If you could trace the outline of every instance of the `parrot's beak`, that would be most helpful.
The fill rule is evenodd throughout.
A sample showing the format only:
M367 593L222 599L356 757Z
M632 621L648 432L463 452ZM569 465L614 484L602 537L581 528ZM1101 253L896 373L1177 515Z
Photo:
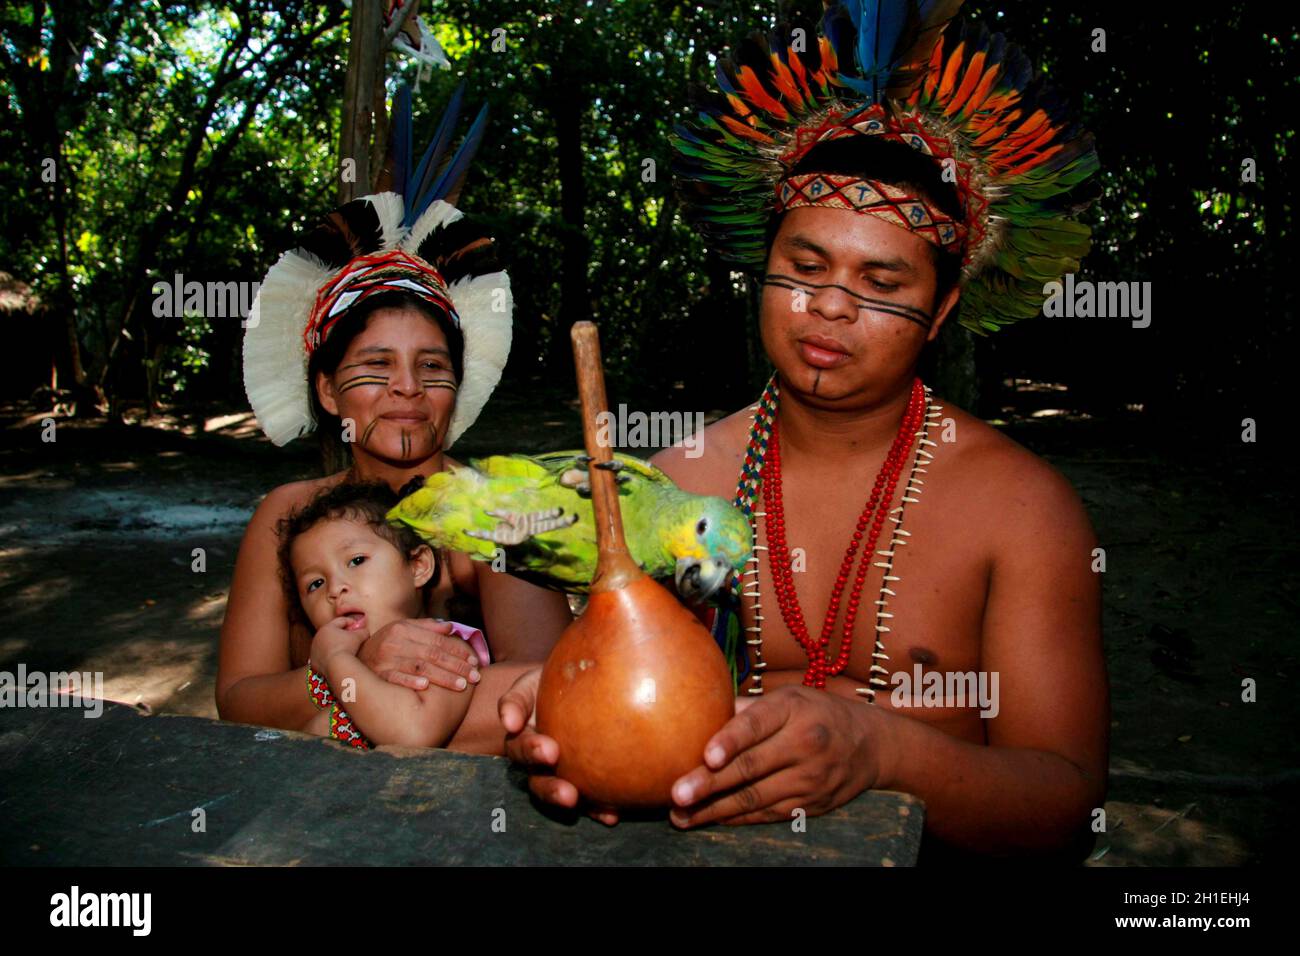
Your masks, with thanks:
M712 558L679 558L676 564L675 583L678 593L684 598L694 603L703 602L713 595L726 581L732 570L728 562Z

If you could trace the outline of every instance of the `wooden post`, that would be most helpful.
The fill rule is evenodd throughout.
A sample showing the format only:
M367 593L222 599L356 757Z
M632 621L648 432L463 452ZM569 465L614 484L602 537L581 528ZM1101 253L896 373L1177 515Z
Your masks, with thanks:
M405 0L393 13L391 22L385 27L383 7L385 0L353 0L348 63L340 138L340 204L375 191L383 173L389 130L385 81L385 58L394 38L418 6L418 0ZM343 181L341 174L344 161L349 159L355 162L353 182Z
M341 204L368 193L371 185L371 168L370 158L376 85L381 86L385 46L381 0L353 0L350 27L350 40L340 138L340 179L339 200ZM354 164L352 182L343 175L345 162L351 159Z

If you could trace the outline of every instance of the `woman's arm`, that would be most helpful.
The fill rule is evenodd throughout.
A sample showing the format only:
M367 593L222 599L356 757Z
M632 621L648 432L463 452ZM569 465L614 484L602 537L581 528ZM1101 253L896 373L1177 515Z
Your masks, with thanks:
M221 719L296 730L304 728L317 713L308 694L305 668L291 669L289 607L281 582L277 554L276 523L296 502L301 493L292 484L275 489L261 503L250 520L240 546L221 633L216 695L217 709Z
M507 573L494 571L489 563L475 561L474 565L478 578L480 603L483 611L485 630L494 662L517 661L544 661L563 631L573 620L565 594L530 584Z
M355 649L320 650L320 636L313 644L313 666L318 666L336 698L356 723L359 730L372 744L391 744L414 747L442 747L461 726L474 695L473 688L460 692L434 687L416 691L387 682L368 669L355 655ZM319 665L315 664L315 656L322 653Z

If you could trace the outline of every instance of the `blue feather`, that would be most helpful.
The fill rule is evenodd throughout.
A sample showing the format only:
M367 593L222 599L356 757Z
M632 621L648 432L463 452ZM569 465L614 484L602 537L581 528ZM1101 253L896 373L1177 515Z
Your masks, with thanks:
M406 209L405 225L412 225L419 214L414 210L426 208L433 199L441 197L427 195L436 171L441 167L444 154L448 148L459 116L465 85L463 81L457 87L443 114L436 131L413 174L408 190L404 194Z
M427 195L420 198L416 219L435 199L443 199L458 193L469 166L482 141L486 127L488 112L488 105L484 103L456 154Z
M854 19L859 29L857 57L859 67L864 77L886 71L892 66L899 52L896 48L909 19L915 0L876 0L871 3L863 4Z
M412 131L413 125L410 86L403 83L395 94L392 121L394 160L393 181L397 190L403 197L407 196L410 183L412 151Z
M891 83L901 80L893 74L917 52L928 54L939 33L962 4L962 0L845 0L839 4L829 4L824 21L824 33L840 48L835 36L843 32L836 24L836 13L841 14L838 23L851 22L857 34L853 52L856 70L848 74L849 63L841 62L839 80L872 102L878 102L888 94Z

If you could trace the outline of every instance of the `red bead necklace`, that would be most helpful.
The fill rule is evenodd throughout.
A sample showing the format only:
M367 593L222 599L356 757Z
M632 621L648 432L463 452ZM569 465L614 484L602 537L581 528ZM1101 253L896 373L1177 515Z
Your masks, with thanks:
M884 521L888 515L895 489L914 439L922 424L926 405L925 388L919 378L914 381L907 410L848 546L832 593L819 638L816 642L812 640L798 600L785 530L782 493L779 422L774 421L762 479L765 504L765 523L774 589L784 622L808 655L809 667L802 682L806 686L825 689L827 677L842 673L849 661L860 596ZM866 548L847 603L840 650L834 662L827 663L829 642L840 607L841 597L865 533L867 537Z

